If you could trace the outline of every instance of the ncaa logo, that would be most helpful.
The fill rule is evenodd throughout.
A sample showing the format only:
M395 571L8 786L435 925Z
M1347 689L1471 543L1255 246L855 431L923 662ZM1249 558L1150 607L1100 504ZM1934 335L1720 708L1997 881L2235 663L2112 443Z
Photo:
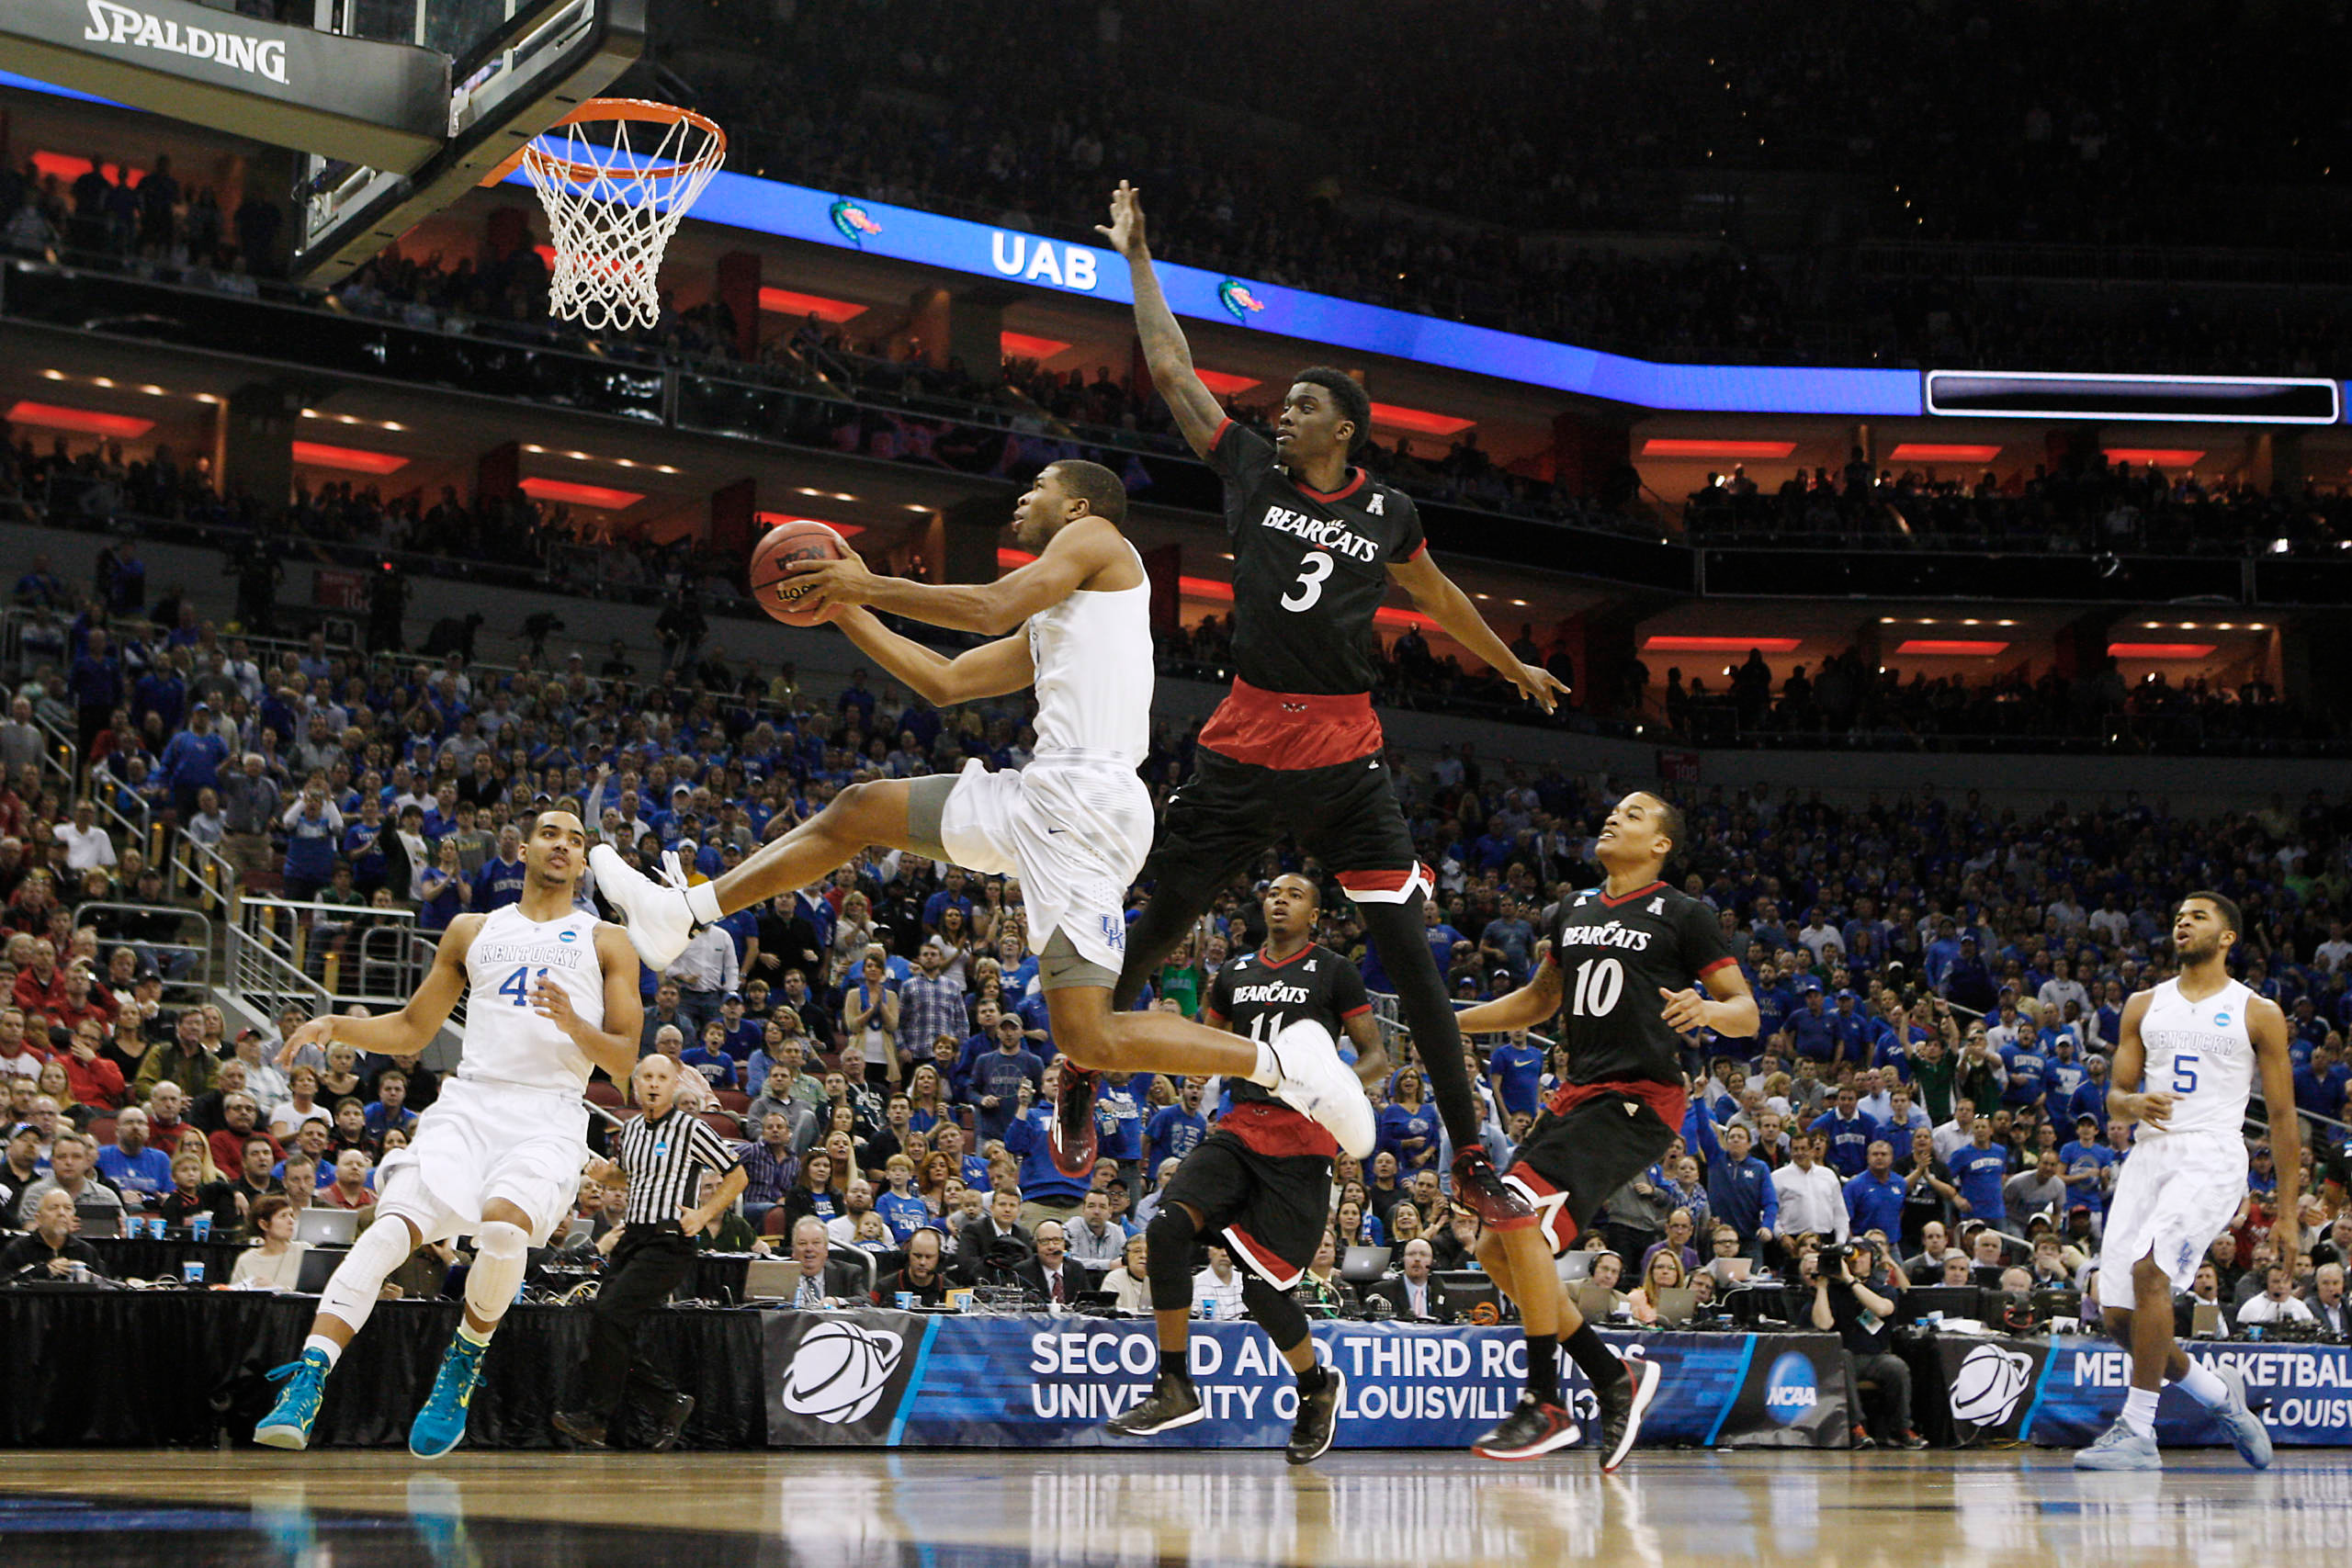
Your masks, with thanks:
M558 933L558 940L565 944L576 942L577 933L568 929Z
M2226 1027L2232 1022L2232 1016L2228 1010L2222 1010L2215 1013L2213 1017L2213 1022L2216 1027Z
M1813 1364L1807 1356L1793 1351L1781 1354L1772 1364L1768 1374L1765 1394L1766 1414L1780 1426L1791 1426L1814 1408L1819 1396Z
M884 1392L903 1351L904 1340L898 1333L868 1329L848 1322L819 1324L801 1339L786 1371L782 1400L786 1410L835 1426L857 1421L871 1412Z
M2000 1427L2014 1416L2030 1380L2031 1364L2030 1356L1986 1343L1972 1349L1957 1370L1951 1387L1951 1412L1954 1419L1983 1427Z

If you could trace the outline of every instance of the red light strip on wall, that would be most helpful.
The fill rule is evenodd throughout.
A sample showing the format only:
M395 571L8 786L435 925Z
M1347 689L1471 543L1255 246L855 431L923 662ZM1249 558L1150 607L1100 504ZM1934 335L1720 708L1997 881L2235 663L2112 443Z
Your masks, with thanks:
M818 519L774 512L762 511L755 513L755 519L764 529L799 522L814 522L830 528L845 538L853 537L865 531L865 525L825 519Z
M1967 657L1994 657L2003 652L2010 646L2009 642L1963 639L1915 639L1905 640L1893 650L1897 655Z
M2167 660L2203 659L2215 652L2217 645L2207 643L2143 643L2120 642L2108 644L2109 656L2120 660Z
M1374 401L1370 404L1374 423L1376 427L1399 430L1434 436L1453 435L1472 428L1476 421L1413 408Z
M1004 354L1019 357L1048 360L1066 351L1070 345L1068 342L1011 331L1001 332L1001 348Z
M1260 378L1195 367L1195 375L1216 396L1232 396L1261 385Z
M336 470L379 475L390 474L407 466L410 459L404 456L297 440L291 446L293 459L297 464Z
M2127 462L2169 468L2187 468L2202 459L2207 455L2203 449L2125 448L2103 448L2103 456L2111 463Z
M1661 635L1645 637L1643 647L1645 651L1665 652L1745 653L1752 649L1766 653L1789 653L1799 649L1802 638L1781 637L1755 637Z
M1679 438L1647 438L1643 445L1643 456L1668 457L1750 459L1781 459L1789 457L1796 448L1794 442L1723 440Z
M812 314L824 322L838 324L864 314L869 307L856 302L803 293L778 288L763 286L759 291L758 301L762 311L804 318Z
M45 428L122 438L136 438L148 433L155 425L153 420L21 400L7 410L4 419L8 423L36 425Z
M1893 448L1889 459L1895 461L1984 463L1994 461L2003 448L1996 445L1960 445L1920 443L1903 443Z
M623 511L644 499L641 493L569 481L535 477L522 479L518 488L536 500L564 502L607 511Z

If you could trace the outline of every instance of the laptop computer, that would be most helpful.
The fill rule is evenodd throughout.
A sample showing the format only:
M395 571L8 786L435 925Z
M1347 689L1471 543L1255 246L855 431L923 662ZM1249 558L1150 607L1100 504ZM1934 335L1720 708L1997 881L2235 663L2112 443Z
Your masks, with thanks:
M2191 1303L2191 1337L2199 1338L2220 1338L2223 1337L2222 1309L2217 1303L2196 1301Z
M1697 1304L1696 1292L1687 1287L1672 1287L1658 1289L1655 1308L1657 1319L1661 1324L1679 1325L1690 1323L1695 1315Z
M568 1249L585 1244L592 1239L594 1222L589 1218L576 1216L571 1219L564 1231L560 1246Z
M788 1302L794 1299L798 1290L801 1272L798 1263L794 1259L753 1258L746 1266L743 1297L746 1302Z
M311 1247L301 1254L295 1288L295 1293L313 1295L321 1294L336 1269L346 1254L348 1248L335 1247L326 1248Z
M122 1233L123 1210L114 1205L85 1204L77 1206L75 1211L80 1237L85 1240L119 1237Z
M356 1239L359 1216L358 1212L312 1206L298 1212L295 1239L314 1246L349 1247Z
M1572 1294L1581 1314L1589 1322L1605 1324L1616 1311L1615 1292L1609 1287L1588 1282L1576 1287Z
M1564 1285L1574 1285L1589 1278L1595 1254L1578 1249L1557 1256L1555 1266L1557 1277Z
M1753 1259L1744 1256L1726 1258L1718 1258L1712 1260L1705 1266L1720 1284L1727 1284L1747 1280L1753 1270Z
M1378 1280L1386 1271L1392 1253L1390 1247L1354 1245L1348 1247L1341 1266L1342 1278L1351 1283L1363 1284Z
M1499 1313L1502 1305L1497 1285L1491 1278L1481 1271L1470 1270L1444 1271L1441 1276L1454 1307L1465 1316L1481 1303L1492 1306Z

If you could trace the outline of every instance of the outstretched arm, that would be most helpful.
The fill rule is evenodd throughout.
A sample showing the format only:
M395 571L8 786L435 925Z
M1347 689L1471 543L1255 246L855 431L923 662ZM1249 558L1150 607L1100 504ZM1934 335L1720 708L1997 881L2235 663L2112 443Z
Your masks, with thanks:
M1466 594L1436 566L1425 549L1408 561L1390 563L1388 573L1448 635L1510 682L1527 698L1550 714L1567 689L1551 672L1521 661L1488 626Z
M989 584L936 585L875 574L854 551L839 560L796 560L787 567L796 585L805 589L797 604L803 610L820 610L838 605L863 605L945 627L1003 637L1035 614L1061 602L1108 567L1133 567L1134 558L1117 528L1105 519L1083 514L1056 532L1038 558Z
M1187 343L1160 289L1147 245L1138 190L1123 180L1112 198L1111 223L1095 228L1129 264L1138 336L1154 385L1168 404L1186 442L1204 458L1227 416L1194 368Z
M472 941L485 916L461 915L452 921L437 947L433 966L407 1004L397 1012L377 1017L356 1018L332 1015L311 1020L291 1032L278 1053L277 1065L287 1068L304 1046L315 1044L323 1049L331 1041L341 1040L362 1051L389 1055L422 1055L447 1020L467 987L466 959Z
M967 651L953 660L886 628L868 610L844 605L836 612L835 622L860 649L933 706L944 707L976 699L1005 694L1027 688L1035 682L1035 665L1026 636L1017 633Z

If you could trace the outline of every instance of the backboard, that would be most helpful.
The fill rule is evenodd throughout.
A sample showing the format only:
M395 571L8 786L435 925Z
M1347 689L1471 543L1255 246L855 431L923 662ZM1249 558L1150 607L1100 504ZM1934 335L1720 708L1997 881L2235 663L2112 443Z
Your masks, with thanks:
M420 48L448 59L450 67L445 142L420 164L378 166L309 151L295 195L300 209L293 275L312 282L332 283L376 254L426 215L456 199L582 102L594 96L636 61L644 45L646 0L315 0L315 28L357 41Z

